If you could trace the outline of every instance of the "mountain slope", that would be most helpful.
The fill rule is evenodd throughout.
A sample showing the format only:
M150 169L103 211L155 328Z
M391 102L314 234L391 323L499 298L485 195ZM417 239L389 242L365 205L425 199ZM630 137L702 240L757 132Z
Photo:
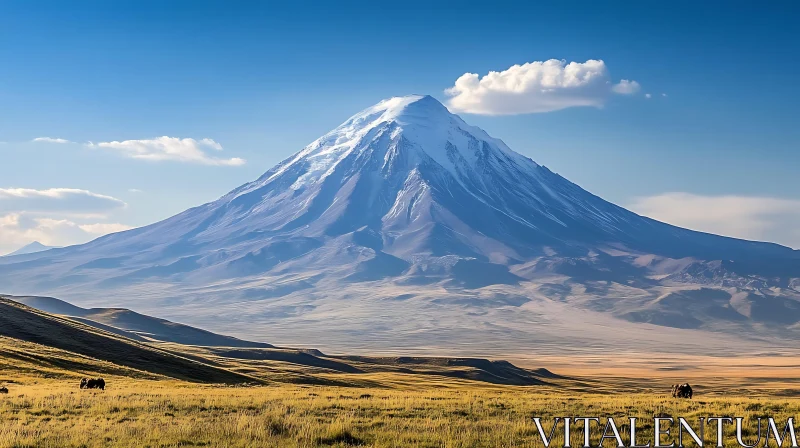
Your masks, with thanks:
M47 314L9 300L0 298L0 336L17 339L60 349L142 371L188 381L203 382L240 383L255 381L252 378L195 361L124 338L77 322Z
M42 244L37 241L35 241L20 248L15 251L5 255L6 256L22 255L40 252L55 248L54 246L47 246Z
M131 306L222 331L235 322L238 336L259 335L269 340L303 345L333 340L337 349L357 348L367 333L378 347L424 343L435 333L437 344L461 343L473 336L485 349L511 336L523 347L568 334L574 339L606 340L605 327L574 320L605 321L640 335L640 324L741 334L745 328L754 336L794 338L800 273L800 252L774 244L745 241L686 230L634 214L589 193L452 114L431 96L411 96L388 99L359 113L261 176L216 200L146 227L110 235L80 246L0 259L0 278L11 291L24 294L52 294L90 304ZM659 298L674 292L698 302L696 317L667 307ZM749 313L740 294L770 305L767 315ZM790 315L776 328L768 316ZM562 316L562 304L581 312ZM530 322L549 322L533 331ZM679 294L685 289L700 290L698 294Z
M106 331L123 330L123 335L139 340L152 340L164 342L171 342L185 345L268 348L273 347L269 344L246 341L231 337L213 333L200 329L137 313L130 310L117 308L97 308L87 309L78 307L58 299L48 297L26 296L5 296L8 298L23 304L49 313L65 315L76 319L91 326L98 326Z

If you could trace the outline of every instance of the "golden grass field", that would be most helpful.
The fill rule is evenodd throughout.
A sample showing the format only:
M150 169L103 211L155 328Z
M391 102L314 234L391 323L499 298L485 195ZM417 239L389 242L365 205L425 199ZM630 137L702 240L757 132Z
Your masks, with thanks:
M797 415L800 405L798 399L702 397L692 400L677 400L662 394L598 394L565 391L551 386L491 386L467 380L408 378L400 384L386 377L388 387L358 388L278 384L254 387L232 387L195 385L174 381L133 380L113 377L106 391L80 391L75 381L28 377L11 384L11 393L0 398L0 447L174 447L197 446L220 447L309 447L332 446L417 447L498 447L543 446L531 417L574 416L652 417L671 415L693 419L700 416L768 416L779 419ZM646 421L641 429L646 441L652 435L652 425ZM582 435L576 431L572 436L579 447ZM557 446L564 440L556 437Z

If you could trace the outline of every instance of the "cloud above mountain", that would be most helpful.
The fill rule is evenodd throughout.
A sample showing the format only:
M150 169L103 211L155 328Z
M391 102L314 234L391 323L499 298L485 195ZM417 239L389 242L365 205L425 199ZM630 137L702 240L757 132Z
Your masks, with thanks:
M72 142L66 139L60 138L42 137L38 137L31 140L32 142L41 143L48 143L63 144L72 143Z
M238 166L246 164L245 160L237 157L231 158L222 158L211 155L212 152L218 152L223 150L222 146L212 139L206 138L199 140L191 138L182 138L164 136L148 139L102 142L97 143L89 142L86 146L115 151L130 158L153 161L173 161L214 166Z
M800 220L800 200L764 197L728 195L724 196L708 196L679 192L672 192L652 196L636 198L628 207L635 212L671 224L700 231L751 240L775 242L791 247L800 249L800 233L797 229L797 224Z
M87 190L68 188L33 189L25 188L0 188L0 212L17 212L21 211L32 212L65 212L79 214L103 212L127 206L125 202L110 196L94 193Z
M102 235L124 231L134 227L127 225L119 223L96 223L94 224L87 224L77 225L80 229L89 234L96 235Z
M563 60L552 59L545 61L536 61L513 66L503 71L491 71L481 78L477 73L465 73L455 81L454 86L445 90L446 95L450 96L447 105L452 111L487 115L508 115L549 112L574 107L602 107L612 94L631 95L639 92L642 86L636 81L624 79L615 84L611 80L606 64L601 60L588 60L584 62L567 62Z
M113 213L128 206L125 202L111 196L95 193L87 190L68 188L35 189L25 188L0 188L0 254L10 252L33 241L38 241L46 245L61 246L85 242L100 235L130 229L127 225L108 221Z
M23 246L35 241L50 246L64 246L82 243L103 235L130 229L131 226L118 223L104 223L84 224L68 219L61 219L42 217L26 213L13 213L0 216L0 255L9 253Z

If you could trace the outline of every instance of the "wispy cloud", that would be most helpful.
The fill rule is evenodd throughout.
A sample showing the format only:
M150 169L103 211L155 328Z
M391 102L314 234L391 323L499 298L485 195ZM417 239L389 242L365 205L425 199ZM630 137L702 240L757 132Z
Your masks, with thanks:
M87 190L67 188L34 189L22 188L0 188L0 212L34 211L87 213L106 212L113 209L125 207L127 204L123 201L114 197L91 192Z
M71 141L61 138L42 137L39 137L32 139L32 142L53 143L57 144L61 144L72 143Z
M116 151L129 158L153 161L174 161L215 166L240 166L246 163L244 159L238 158L221 158L210 155L207 151L222 151L223 147L216 141L206 138L199 140L191 138L182 138L164 136L151 139L116 141L94 143L90 142L86 146Z
M0 188L0 254L10 252L31 242L38 241L46 245L61 246L85 242L103 234L130 229L127 225L110 221L109 217L115 212L128 206L125 202L114 197L80 189L67 188L34 189L26 188Z
M637 198L627 207L635 212L674 225L700 231L751 240L775 242L795 248L800 248L800 232L796 226L800 219L800 199L788 199L764 197L728 195L724 196L708 196L677 192L672 192L653 196Z
M98 223L82 224L70 219L42 217L25 213L11 213L4 215L0 215L0 254L9 253L32 242L36 241L49 246L64 246L83 243L103 235L130 229L131 227L123 224L115 223Z
M93 235L102 235L119 232L132 229L133 227L128 225L117 223L95 223L93 224L85 224L77 226L82 230Z
M601 60L588 60L584 62L567 62L563 60L552 59L545 61L537 61L511 67L501 72L492 71L482 77L474 73L465 73L456 80L454 86L444 91L451 97L448 103L449 108L455 112L463 112L488 115L506 115L547 112L580 106L602 107L610 95L615 94L632 95L642 88L637 81L624 79L614 85L611 80L605 63Z

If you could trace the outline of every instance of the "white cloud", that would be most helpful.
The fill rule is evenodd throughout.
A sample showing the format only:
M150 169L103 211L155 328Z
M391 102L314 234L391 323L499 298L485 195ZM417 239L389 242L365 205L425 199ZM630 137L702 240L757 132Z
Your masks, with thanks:
M630 81L623 78L620 82L612 86L612 91L615 93L628 95L637 93L641 88L640 84L635 81Z
M0 254L6 254L35 241L50 246L64 246L83 243L105 234L130 229L127 225L116 223L79 224L69 219L62 219L38 217L23 213L11 213L6 215L0 215Z
M669 96L665 93L662 93L661 95L662 97L666 97Z
M32 140L32 142L37 142L52 143L61 144L72 143L71 141L64 139L60 138L42 137L37 137Z
M95 143L89 142L88 147L115 150L130 158L154 161L162 161L167 160L216 166L239 166L245 164L245 160L240 158L231 158L227 159L210 156L206 152L207 150L222 151L222 146L217 142L211 139L205 138L199 141L191 138L180 138L164 136L151 139L116 141Z
M38 241L45 245L57 246L70 243L80 237L81 231L71 221L61 220L34 218L18 213L14 213L6 215L0 215L0 254L6 254L34 241Z
M652 98L652 94L648 93L646 93L645 96L645 98L650 99Z
M86 190L66 188L54 188L41 190L21 188L0 188L0 213L15 212L54 212L83 214L88 213L102 213L114 209L125 207L126 203L114 197L95 193Z
M200 141L200 143L212 149L219 150L217 151L222 151L223 149L221 145L217 142L216 143L213 139L205 138Z
M77 226L82 230L93 235L102 235L119 232L132 229L134 227L119 223L95 223L93 224L85 224Z
M774 242L796 248L800 248L800 233L797 229L797 224L800 220L800 200L749 196L707 196L675 192L635 199L628 208L637 213L678 226L705 232L751 240Z
M136 188L131 188L127 190L129 191L127 192L134 193L141 193L144 191Z
M62 246L86 242L101 235L128 229L127 225L109 222L109 214L124 208L128 205L119 199L85 190L68 188L35 189L17 188L0 188L0 254L10 252L34 241L53 246Z
M552 59L547 61L537 61L511 67L501 72L491 71L482 78L478 74L466 73L457 79L453 87L446 89L445 93L451 97L448 102L449 108L455 112L463 112L488 115L505 115L548 112L573 107L588 106L601 108L612 93L633 94L641 88L637 81L623 80L616 84L612 84L605 63L601 60L588 60L584 63Z

